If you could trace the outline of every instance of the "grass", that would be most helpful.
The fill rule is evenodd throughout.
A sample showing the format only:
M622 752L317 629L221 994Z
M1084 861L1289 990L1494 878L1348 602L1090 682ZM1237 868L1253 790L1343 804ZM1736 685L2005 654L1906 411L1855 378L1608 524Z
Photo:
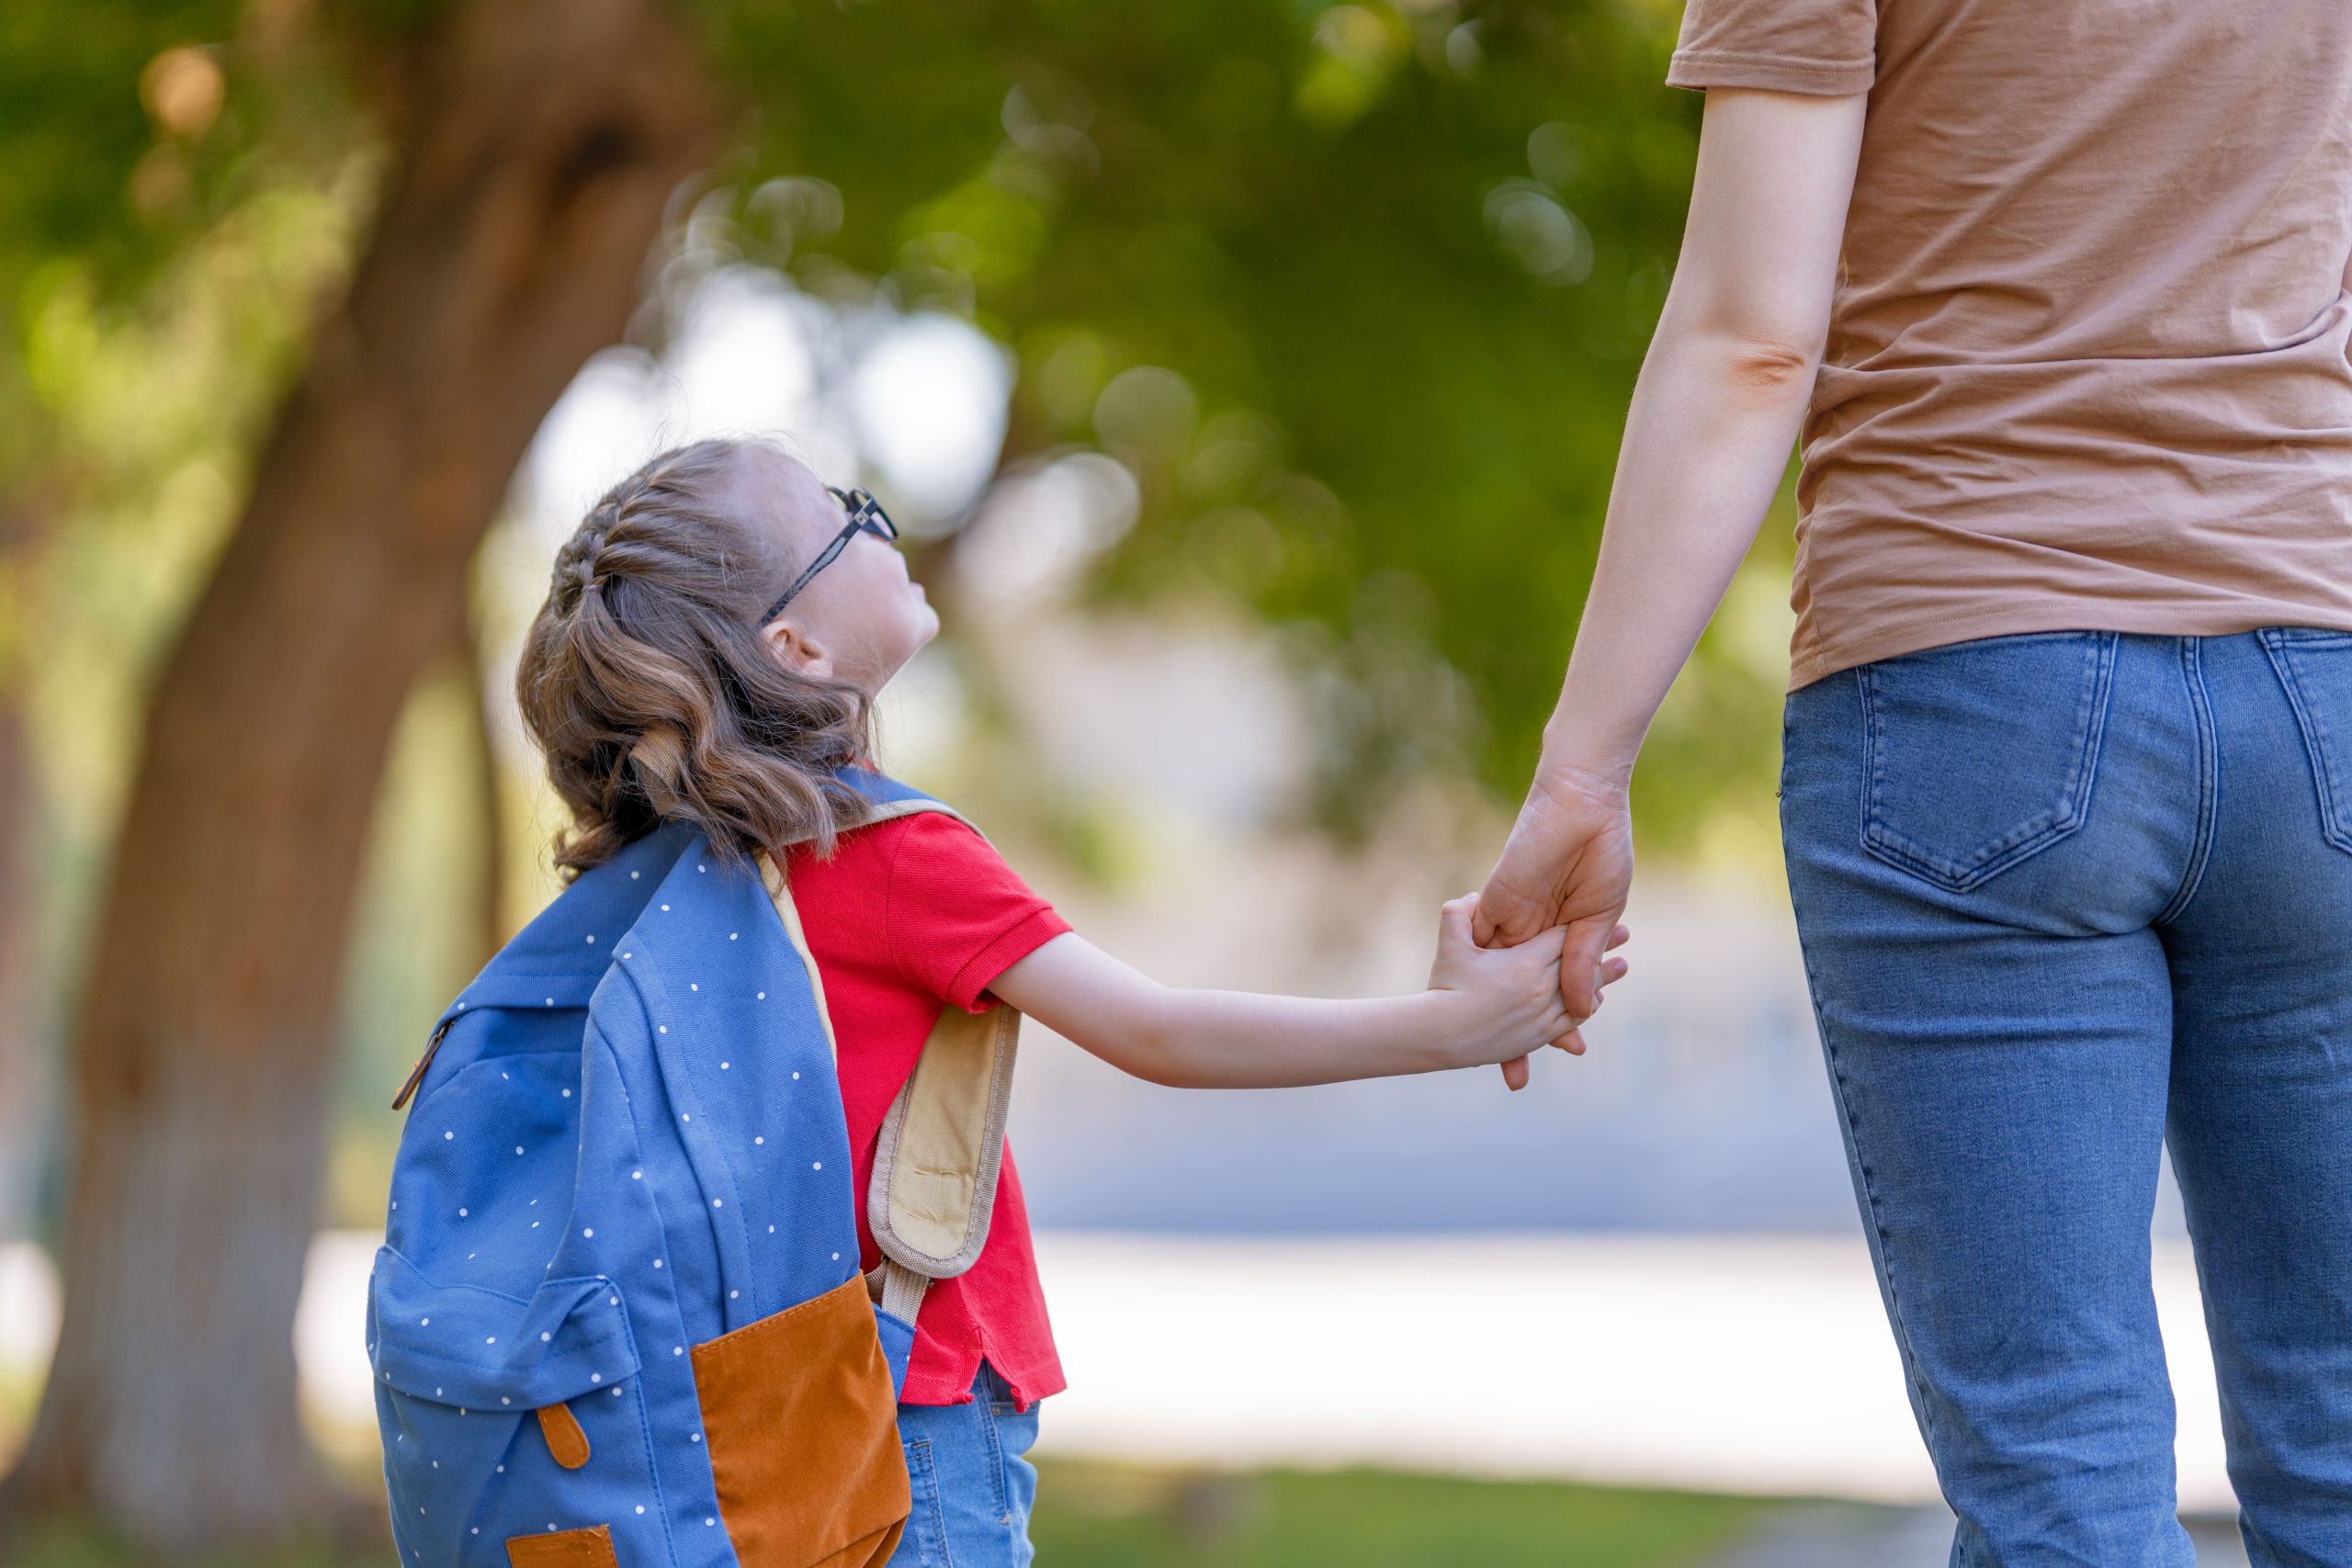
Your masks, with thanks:
M1314 1563L1374 1568L1682 1568L1704 1562L1756 1528L1774 1506L1756 1500L1537 1482L1492 1482L1360 1470L1322 1472L1204 1473L1048 1459L1040 1462L1040 1503L1032 1530L1044 1568L1304 1568Z
M1223 1473L1061 1460L1041 1461L1040 1505L1032 1529L1043 1568L1695 1568L1756 1528L1775 1505L1755 1500L1536 1482L1487 1482L1363 1470ZM18 1544L9 1568L131 1568L142 1560L95 1531L52 1530ZM356 1552L322 1548L221 1564L218 1568L397 1568L391 1551Z

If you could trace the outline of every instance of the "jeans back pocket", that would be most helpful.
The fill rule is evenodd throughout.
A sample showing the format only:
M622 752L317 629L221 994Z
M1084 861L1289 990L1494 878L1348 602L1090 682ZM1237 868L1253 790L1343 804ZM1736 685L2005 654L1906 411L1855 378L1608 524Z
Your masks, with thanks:
M1861 844L1870 854L1949 891L1970 891L2080 829L2088 818L2114 664L2117 633L2065 630L1973 639L1875 661L1858 668L1865 729Z
M2311 763L2323 836L2336 848L2352 853L2352 634L2318 628L2278 626L2262 628L2257 634L2289 698Z

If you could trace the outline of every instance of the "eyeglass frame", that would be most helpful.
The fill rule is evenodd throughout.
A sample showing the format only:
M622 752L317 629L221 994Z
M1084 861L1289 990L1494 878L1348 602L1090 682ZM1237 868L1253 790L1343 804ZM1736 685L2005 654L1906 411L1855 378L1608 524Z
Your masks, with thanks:
M774 620L821 570L832 563L860 532L866 532L891 543L900 537L898 527L873 495L862 488L844 490L828 484L824 488L849 511L849 522L761 617L759 625L763 627Z

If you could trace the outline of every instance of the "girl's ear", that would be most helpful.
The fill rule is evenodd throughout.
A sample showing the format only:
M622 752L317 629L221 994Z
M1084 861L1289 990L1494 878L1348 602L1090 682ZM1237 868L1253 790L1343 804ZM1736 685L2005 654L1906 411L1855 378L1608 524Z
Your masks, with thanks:
M818 680L831 679L834 673L830 652L813 640L805 629L788 619L780 618L763 629L761 635L771 653L795 672Z

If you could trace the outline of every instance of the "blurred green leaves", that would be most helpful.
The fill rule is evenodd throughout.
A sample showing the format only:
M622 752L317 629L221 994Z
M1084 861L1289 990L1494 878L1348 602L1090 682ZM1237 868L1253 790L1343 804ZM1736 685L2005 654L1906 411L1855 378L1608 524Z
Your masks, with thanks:
M1294 645L1329 674L1320 805L1328 823L1357 825L1404 773L1465 762L1502 792L1522 785L1575 630L1634 374L1669 278L1695 151L1696 99L1660 85L1673 9L1593 0L1546 5L1212 0L1180 7L1110 7L1047 0L907 0L792 7L706 0L720 56L756 107L739 178L817 180L838 197L838 224L768 241L766 256L814 289L958 310L1011 344L1020 366L1007 461L1080 444L1113 453L1138 475L1142 515L1096 583L1109 598L1214 591L1300 628ZM1645 793L1652 841L1691 842L1710 789L1758 786L1770 763L1770 723L1664 730L1656 774L1695 763L1704 781ZM1784 669L1751 637L1708 651L1710 712L1769 708ZM754 196L743 227L762 233Z
M1668 0L1202 0L1183 6L1105 6L1075 0L686 0L740 107L738 144L711 178L731 243L821 297L955 310L1005 342L1018 359L1007 466L1080 446L1113 454L1137 476L1140 517L1095 575L1106 602L1203 592L1238 600L1283 626L1318 699L1322 818L1355 826L1416 770L1468 767L1506 795L1524 783L1586 592L1626 396L1670 274L1695 146L1696 99L1659 85L1677 10ZM17 351L0 359L0 404L23 412L0 439L0 491L64 485L62 511L106 512L181 483L165 454L204 446L220 483L237 488L260 416L301 355L309 292L332 288L373 197L391 67L444 0L183 0L19 5L0 20L0 87L16 109L0 130L0 261ZM1697 844L1713 798L1759 790L1771 761L1770 699L1782 673L1770 625L1786 544L1770 528L1756 564L1765 635L1714 633L1653 742L1640 816L1652 843ZM189 288L248 317L189 337ZM203 553L166 547L152 558L193 571ZM284 270L223 279L239 254ZM72 498L94 481L118 497L96 507Z

